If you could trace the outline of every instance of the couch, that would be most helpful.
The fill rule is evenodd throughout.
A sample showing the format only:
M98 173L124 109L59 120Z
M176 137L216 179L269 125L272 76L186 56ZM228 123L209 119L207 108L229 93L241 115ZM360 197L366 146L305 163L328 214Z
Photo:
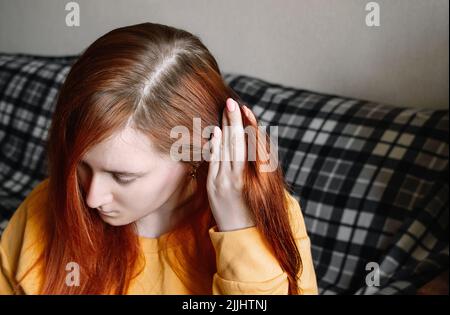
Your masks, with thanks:
M418 290L441 274L448 274L449 242L449 204L448 169L449 111L401 107L280 85L257 78L233 73L224 73L223 78L255 113L261 125L278 126L279 159L293 195L301 205L312 246L312 252L320 294L416 294ZM38 182L47 177L45 144L58 92L72 64L78 56L55 57L0 53L0 234L20 203ZM448 293L448 275L446 280Z

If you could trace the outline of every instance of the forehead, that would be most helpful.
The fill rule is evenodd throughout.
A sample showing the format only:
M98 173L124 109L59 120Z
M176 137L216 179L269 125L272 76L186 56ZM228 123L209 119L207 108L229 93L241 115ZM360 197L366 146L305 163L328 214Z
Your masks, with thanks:
M94 163L100 164L105 167L128 167L132 169L146 167L152 164L151 162L160 158L154 149L154 147L150 140L146 135L139 131L127 126L127 127L122 130L115 132L112 136L90 148L83 158L87 161Z

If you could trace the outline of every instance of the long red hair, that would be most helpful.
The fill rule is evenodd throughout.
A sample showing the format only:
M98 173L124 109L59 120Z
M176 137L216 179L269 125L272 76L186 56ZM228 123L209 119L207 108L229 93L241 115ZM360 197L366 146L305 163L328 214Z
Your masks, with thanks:
M175 139L168 137L173 126L186 126L193 135L192 117L200 117L202 126L215 125L221 127L221 117L227 98L232 97L241 104L245 104L224 81L216 60L197 37L185 31L160 24L144 23L113 30L99 38L85 50L72 67L59 93L49 134L48 147L49 182L48 190L49 210L43 228L43 250L39 260L43 276L40 293L45 294L126 294L131 281L144 269L144 261L134 223L124 226L110 226L101 219L98 213L87 207L77 174L78 163L89 148L105 139L132 121L133 126L147 135L161 153L168 154ZM272 172L259 172L263 160L257 150L256 161L248 161L244 174L244 197L253 215L257 227L263 234L289 280L289 294L299 294L298 278L302 268L301 258L292 233L285 196L286 185L280 165ZM206 187L208 163L202 159L197 163L197 191L184 205L194 210L170 234L178 242L188 236L194 239L196 246L185 250L183 255L168 258L173 267L184 266L174 270L193 294L211 294L213 275L215 271L215 254L207 230L215 224L208 202ZM80 266L81 280L79 286L67 286L65 281L67 274L65 267L70 262L75 262ZM256 134L257 145L271 142L268 134L263 137ZM243 114L245 126L253 124ZM191 142L192 151L200 149ZM202 146L209 140L202 138Z

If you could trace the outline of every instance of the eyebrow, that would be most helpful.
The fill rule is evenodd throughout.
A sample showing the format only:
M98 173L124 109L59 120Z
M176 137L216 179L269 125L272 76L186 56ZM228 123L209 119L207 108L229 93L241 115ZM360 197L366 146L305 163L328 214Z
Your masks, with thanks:
M107 169L101 168L101 171L112 174L124 176L135 176L139 177L144 175L148 172L132 172L117 170ZM88 164L85 160L81 160L81 163L86 165L90 167L89 162Z

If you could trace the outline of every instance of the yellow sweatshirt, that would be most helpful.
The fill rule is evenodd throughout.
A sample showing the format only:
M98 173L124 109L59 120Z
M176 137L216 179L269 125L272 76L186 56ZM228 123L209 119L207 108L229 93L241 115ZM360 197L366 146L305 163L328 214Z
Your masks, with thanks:
M217 231L217 225L209 229L209 235L216 253L216 262L217 270L212 279L212 294L288 294L288 280L287 275L281 268L275 257L266 245L265 240L255 227L223 232ZM35 187L15 212L2 235L0 245L0 294L13 294L12 288L38 257L37 220L40 212L45 211L46 207L44 197L49 184L47 178ZM162 250L176 250L176 246L162 248L163 240L168 234L164 234L157 238L140 237L140 244L146 260L145 270L132 280L127 294L191 294L174 272L163 256ZM298 202L286 190L286 194L290 204L289 211L303 265L303 270L298 282L301 292L305 294L318 294L315 272L311 255L310 242ZM35 268L22 280L20 288L23 294L37 294L42 275L36 273L39 268Z

